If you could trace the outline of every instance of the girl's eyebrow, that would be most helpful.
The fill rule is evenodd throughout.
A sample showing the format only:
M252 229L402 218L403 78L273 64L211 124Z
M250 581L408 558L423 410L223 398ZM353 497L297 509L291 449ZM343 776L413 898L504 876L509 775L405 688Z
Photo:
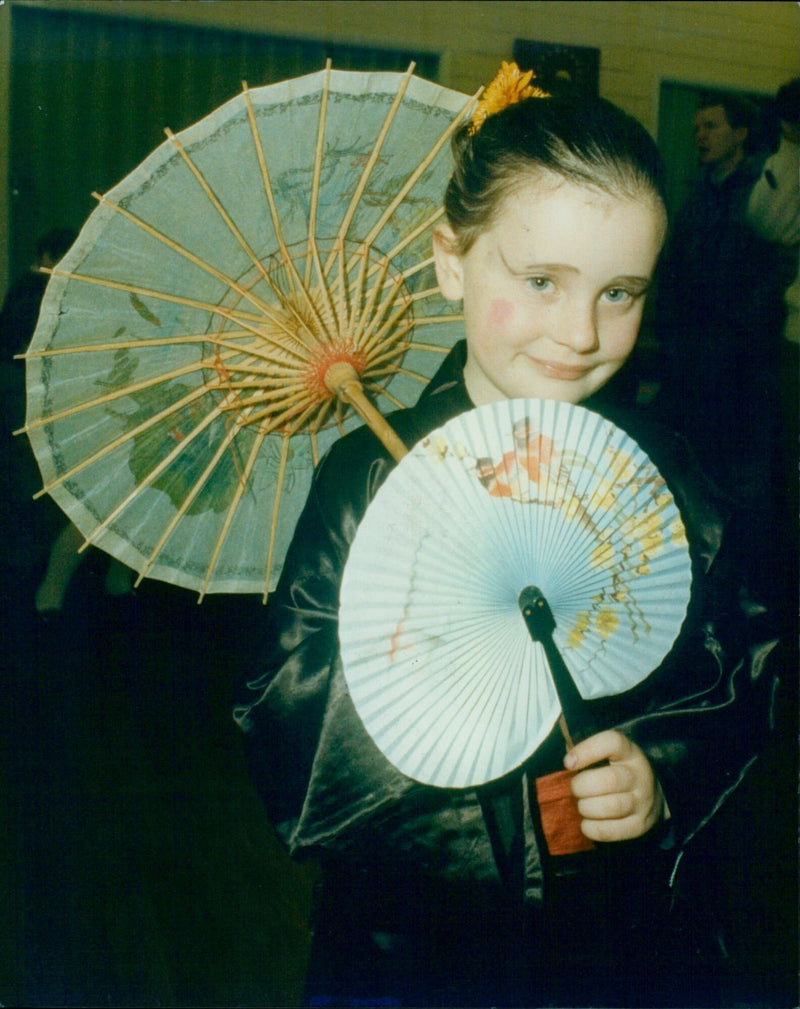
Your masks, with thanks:
M568 264L552 263L533 263L522 268L526 272L543 271L580 273L579 269Z
M634 275L624 275L613 278L606 286L611 287L625 285L638 288L643 291L650 287L651 282L651 278Z
M518 267L510 264L501 248L499 252L501 261L511 273L521 275L535 274L539 272L546 273L554 273L563 272L575 274L579 274L580 270L575 266L563 263L527 263ZM625 285L636 287L643 291L650 287L652 280L651 276L631 275L618 275L603 286L610 287Z
M503 250L499 248L499 255L502 262L510 272L520 274L527 274L539 271L550 272L567 272L578 273L580 272L577 267L568 264L554 263L524 263L519 266L514 266L508 262Z

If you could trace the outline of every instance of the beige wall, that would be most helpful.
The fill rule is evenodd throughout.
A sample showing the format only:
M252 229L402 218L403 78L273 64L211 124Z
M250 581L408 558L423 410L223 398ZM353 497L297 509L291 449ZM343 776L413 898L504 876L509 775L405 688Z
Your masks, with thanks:
M221 0L212 3L186 0L10 0L0 7L0 290L7 273L7 122L10 40L10 8L14 3L207 26L222 26L236 30L434 51L441 54L441 82L469 93L492 77L501 59L509 58L516 37L601 48L601 94L638 116L655 136L661 80L728 87L771 94L784 81L800 73L800 7L794 2L553 2L546 0L490 2L451 2L436 0Z

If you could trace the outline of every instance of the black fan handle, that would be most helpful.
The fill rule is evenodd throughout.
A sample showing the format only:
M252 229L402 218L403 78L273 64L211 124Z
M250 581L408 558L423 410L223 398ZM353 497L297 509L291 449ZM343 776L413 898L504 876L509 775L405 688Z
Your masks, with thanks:
M552 637L556 622L549 605L541 590L534 586L528 586L519 593L518 603L532 639L542 644L548 661L566 725L565 737L569 746L593 734L597 731L588 703L582 697Z

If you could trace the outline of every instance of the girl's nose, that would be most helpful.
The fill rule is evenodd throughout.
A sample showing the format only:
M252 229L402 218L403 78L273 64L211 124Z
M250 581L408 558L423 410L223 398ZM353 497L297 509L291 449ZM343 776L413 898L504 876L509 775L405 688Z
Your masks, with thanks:
M555 340L577 353L588 353L598 348L599 342L597 322L593 304L586 306L575 306L570 310L565 311Z

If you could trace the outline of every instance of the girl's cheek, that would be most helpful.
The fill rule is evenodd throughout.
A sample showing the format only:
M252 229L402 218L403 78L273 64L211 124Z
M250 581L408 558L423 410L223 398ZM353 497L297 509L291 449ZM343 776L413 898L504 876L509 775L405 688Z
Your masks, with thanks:
M488 316L487 320L490 330L494 332L503 330L509 327L513 321L515 312L514 304L502 299L494 299L490 304Z

